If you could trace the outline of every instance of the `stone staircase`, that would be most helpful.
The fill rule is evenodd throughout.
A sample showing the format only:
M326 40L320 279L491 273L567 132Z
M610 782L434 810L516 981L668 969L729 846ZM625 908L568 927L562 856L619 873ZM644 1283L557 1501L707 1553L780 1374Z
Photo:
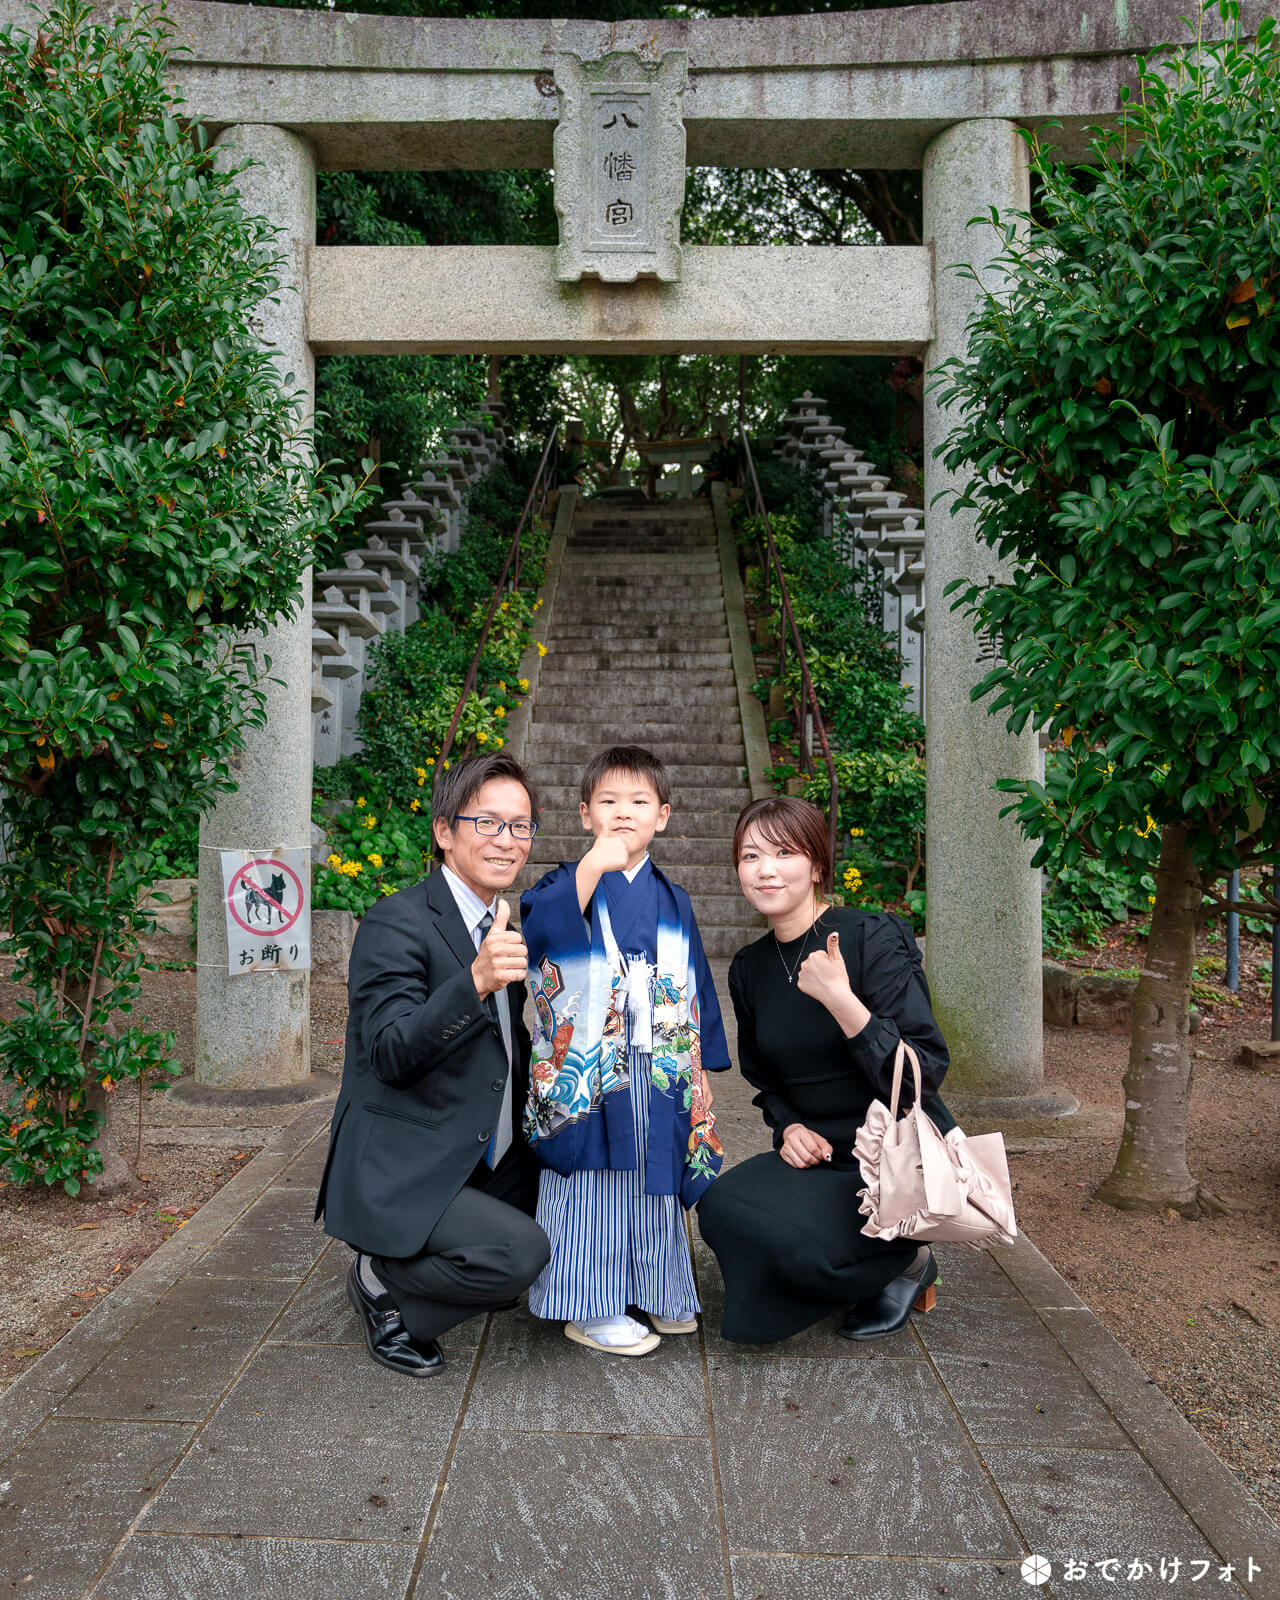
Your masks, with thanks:
M730 852L737 812L752 797L744 775L745 753L731 654L716 532L710 507L704 500L655 505L585 502L576 509L557 589L525 752L526 763L543 790L544 814L521 888L559 861L577 861L587 847L578 812L580 775L589 757L610 744L638 743L654 751L669 768L673 788L672 817L651 848L654 861L690 892L708 956L726 958L756 935L761 924L740 894Z

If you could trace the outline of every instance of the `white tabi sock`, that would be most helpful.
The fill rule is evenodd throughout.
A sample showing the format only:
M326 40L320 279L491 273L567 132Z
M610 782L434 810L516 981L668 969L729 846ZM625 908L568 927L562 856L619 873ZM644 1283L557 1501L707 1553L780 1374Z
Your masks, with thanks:
M650 1330L625 1314L579 1321L577 1325L594 1340L603 1345L622 1346L635 1344L644 1339Z

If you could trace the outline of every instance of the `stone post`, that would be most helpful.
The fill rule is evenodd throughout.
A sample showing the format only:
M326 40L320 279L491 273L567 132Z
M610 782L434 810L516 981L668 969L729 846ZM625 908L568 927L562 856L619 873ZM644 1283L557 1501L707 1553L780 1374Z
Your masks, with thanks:
M999 812L1009 800L991 787L999 777L1037 778L1036 733L1012 736L982 702L971 703L970 690L987 669L967 616L951 610L945 587L956 577L988 578L1001 570L992 550L977 541L973 514L951 515L948 502L936 496L961 484L934 456L953 423L931 390L925 398L924 449L928 528L926 565L927 795L928 890L926 956L935 1010L953 1057L945 1093L984 1098L1040 1097L1043 1071L1040 882L1029 864L1032 848ZM925 363L930 371L966 349L966 324L978 302L977 286L954 268L971 265L990 287L1000 239L992 228L969 219L1029 206L1026 149L1013 123L987 119L958 123L936 136L925 152L923 171L924 239L934 254L935 336Z
M312 750L310 695L312 632L311 573L302 579L303 604L297 614L251 639L270 660L265 727L249 732L231 767L240 787L222 798L201 826L195 1077L198 1084L232 1091L279 1090L309 1076L309 973L264 971L229 977L219 850L227 849L311 848ZM306 338L306 263L315 233L315 161L303 139L272 125L241 125L227 129L217 140L220 158L237 165L250 158L254 163L237 181L246 213L265 216L279 231L275 246L282 256L278 304L262 303L253 326L272 353L282 374L293 373L294 385L305 398L308 420L314 403L314 361Z

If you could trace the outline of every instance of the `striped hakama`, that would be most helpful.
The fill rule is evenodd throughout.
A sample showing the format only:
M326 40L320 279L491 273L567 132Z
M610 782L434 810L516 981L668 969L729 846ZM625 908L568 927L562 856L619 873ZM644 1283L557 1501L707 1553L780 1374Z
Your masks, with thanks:
M536 1219L551 1243L551 1259L528 1291L529 1310L539 1318L574 1321L623 1314L629 1305L669 1320L686 1320L700 1312L683 1209L678 1195L646 1195L643 1153L647 1146L650 1057L634 1049L629 1052L631 1071L631 1106L640 1161L636 1171L584 1170L566 1176L544 1168L541 1174Z

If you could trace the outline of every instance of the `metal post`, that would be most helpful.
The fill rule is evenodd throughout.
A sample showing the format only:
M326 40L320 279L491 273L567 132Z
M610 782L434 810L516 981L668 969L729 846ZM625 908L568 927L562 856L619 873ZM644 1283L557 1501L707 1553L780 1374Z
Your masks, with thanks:
M1236 992L1239 987L1239 912L1228 909L1226 927L1226 985L1229 991ZM1240 876L1238 870L1230 875L1228 897L1233 902L1238 900L1240 891Z

